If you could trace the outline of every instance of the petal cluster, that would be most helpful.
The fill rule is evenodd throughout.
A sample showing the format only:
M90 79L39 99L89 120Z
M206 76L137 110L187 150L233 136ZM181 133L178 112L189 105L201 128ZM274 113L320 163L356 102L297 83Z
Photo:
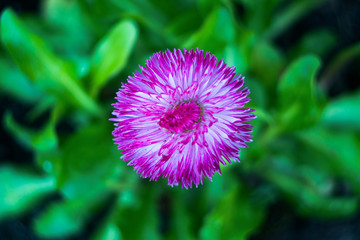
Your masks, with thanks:
M135 72L117 93L112 119L115 123L114 138L115 143L122 152L121 158L134 168L142 177L157 181L161 177L168 178L168 184L172 186L179 185L186 188L202 184L204 175L211 180L215 172L220 172L220 163L224 165L232 161L239 161L239 149L247 147L246 143L251 141L251 126L248 122L255 118L251 109L243 107L249 100L249 90L243 86L244 78L235 74L235 67L228 67L222 60L218 61L215 56L201 50L176 50L156 53L146 62L145 67L140 66L141 72Z

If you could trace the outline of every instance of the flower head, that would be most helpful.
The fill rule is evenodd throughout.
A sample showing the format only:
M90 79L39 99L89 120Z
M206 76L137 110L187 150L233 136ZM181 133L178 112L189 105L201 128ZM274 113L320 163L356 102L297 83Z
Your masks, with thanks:
M142 72L135 72L117 93L115 108L111 121L115 121L114 140L123 154L121 158L134 168L142 177L157 181L161 177L168 177L168 184L172 186L180 184L184 188L192 187L193 182L196 186L203 183L203 175L211 179L215 172L220 172L220 162L224 165L232 161L239 161L239 149L247 147L246 142L251 142L250 133L252 128L248 122L255 118L251 109L242 107L250 100L248 96L250 90L242 88L245 78L235 74L235 67L227 67L223 60L218 62L216 57L208 52L204 55L204 51L183 50L178 50L155 53L146 63L146 67L140 66Z

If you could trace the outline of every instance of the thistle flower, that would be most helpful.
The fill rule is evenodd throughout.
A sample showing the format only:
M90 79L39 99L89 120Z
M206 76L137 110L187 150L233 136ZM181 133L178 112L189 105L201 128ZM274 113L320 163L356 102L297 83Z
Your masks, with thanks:
M211 180L215 172L220 172L220 162L224 165L233 161L238 162L240 148L247 147L246 142L252 142L250 133L252 128L248 122L255 118L251 109L242 107L251 99L247 95L251 92L246 88L242 88L245 78L235 74L235 67L227 67L223 60L218 62L216 57L208 52L204 55L204 50L176 50L156 53L146 62L145 67L139 66L143 73L135 72L133 76L128 76L128 83L122 84L122 88L117 93L116 101L113 105L115 118L109 119L115 121L114 140L123 154L121 158L134 168L144 178L157 181L161 176L168 179L168 184L172 186L180 184L184 188L192 187L193 182L197 186L203 183L203 175Z

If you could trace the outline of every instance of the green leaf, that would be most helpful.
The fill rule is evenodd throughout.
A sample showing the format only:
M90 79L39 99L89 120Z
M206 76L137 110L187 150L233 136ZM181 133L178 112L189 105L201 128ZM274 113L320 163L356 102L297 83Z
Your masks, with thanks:
M5 115L4 122L7 130L16 138L19 143L35 152L36 160L37 164L45 171L49 173L53 172L55 175L59 168L58 163L58 141L57 136L55 130L55 126L53 121L49 121L42 129L37 131L23 127L16 123L11 114L8 113Z
M250 42L244 42L244 46L239 43L229 44L228 43L224 50L223 54L219 54L219 59L223 58L225 62L228 66L235 66L237 71L237 73L243 73L247 70L248 66L248 56L247 52L248 48L248 43Z
M244 6L246 10L244 13L245 17L244 22L248 28L255 32L259 35L269 28L269 25L271 25L273 16L275 15L274 10L278 4L278 3L283 0L258 0L254 1L250 0L240 0Z
M295 130L310 126L316 122L320 116L320 102L317 98L317 90L315 86L315 77L320 65L320 61L317 57L310 55L301 58L292 63L286 70L282 76L281 76L277 91L278 95L278 108L280 116L280 123L284 129Z
M143 239L156 240L161 239L159 231L159 217L157 209L157 203L159 192L155 189L153 184L149 183L143 185L135 191L132 189L129 191L135 192L139 201L134 202L130 205L123 205L120 200L116 207L113 211L110 221L116 224L120 231L123 239ZM123 197L121 192L119 200Z
M94 240L110 240L108 239L117 240L121 240L122 238L121 232L120 231L118 227L113 223L107 223L95 236Z
M202 22L199 18L199 13L197 8L186 11L184 14L178 15L174 18L172 22L171 22L167 25L165 35L166 33L166 38L174 45L176 45L181 46L189 37L194 32L201 27Z
M92 66L91 73L93 77L92 90L94 94L113 76L122 70L126 64L129 57L136 41L138 32L137 27L133 21L127 20L123 20L116 24L104 38L100 42L96 48L92 58Z
M330 102L325 108L322 115L321 122L322 123L328 126L339 129L344 129L355 130L360 131L360 92L356 93L357 94L343 96Z
M297 57L302 55L303 54L314 54L319 56L323 56L333 49L337 43L337 39L335 35L330 31L325 29L317 29L317 30L307 33L296 45L292 51L290 55L293 57Z
M138 22L148 30L152 31L152 35L162 34L165 27L166 27L167 19L164 12L160 11L151 0L140 0L142 1L124 0L120 1L116 0L109 0L113 4L112 11L116 10L118 13L121 12L125 15L129 15L137 19ZM104 1L98 0L94 2L98 4L100 8L104 5ZM91 3L92 8L94 3ZM169 10L172 11L174 10Z
M268 98L267 93L264 87L264 84L256 79L250 76L251 77L245 77L245 86L249 88L250 90L250 95L251 101L245 105L247 106L245 107L252 108L266 108L267 104L267 100Z
M291 160L285 156L276 156L276 162L272 161L269 166L264 168L263 175L273 184L295 205L298 212L304 215L326 218L332 218L345 217L354 214L357 209L357 199L354 197L335 197L329 196L331 193L331 186L323 179L319 179L322 173L310 167L299 167L291 164Z
M68 201L63 201L54 203L47 207L43 213L37 216L33 224L33 228L40 237L45 238L53 238L66 237L71 236L79 232L84 226L91 215L93 213L96 211L96 207L109 195L105 194L100 194L96 198L89 196L82 196L76 199Z
M28 129L17 124L10 113L5 114L5 125L8 130L17 138L20 143L27 147L32 148L36 151L46 151L57 147L57 137L55 131L54 125L50 123L43 128L43 129L38 132Z
M73 72L69 68L64 61L56 57L41 39L29 31L10 9L8 9L1 15L1 38L3 43L21 69L26 74L28 78L35 82L37 86L46 92L53 95L59 100L75 106L80 107L95 115L99 115L101 111L99 107L84 91L80 86Z
M77 56L80 54L88 54L94 41L94 37L91 33L91 30L95 30L96 23L90 21L90 17L82 10L78 1L48 0L42 4L42 15L45 20L47 26L47 30L44 34L44 36L48 42L52 43L55 49L62 53L67 57L71 56L72 57Z
M256 230L263 220L265 207L263 205L255 204L251 201L251 195L245 188L235 188L220 200L210 214L206 217L205 222L200 232L201 239L246 239L255 230Z
M83 226L84 218L83 212L79 210L80 204L78 206L71 204L58 203L54 204L47 208L45 212L35 219L34 225L34 229L39 236L45 238L63 237L71 235L80 231Z
M222 7L216 7L207 17L198 31L195 32L182 46L186 48L195 48L204 49L205 51L209 51L217 57L217 59L224 59L227 65L236 67L238 73L244 73L248 67L249 57L251 53L254 41L254 34L248 30L237 25L232 16L230 11Z
M6 217L17 215L21 214L28 210L35 205L55 189L55 180L51 177L42 177L35 174L30 171L20 169L10 166L2 165L0 168L0 191L1 195L0 202L0 220Z
M94 211L97 206L102 203L109 194L111 190L111 181L120 181L122 161L119 158L119 152L113 144L111 138L111 124L107 122L104 122L90 125L67 138L60 147L61 157L58 164L61 166L57 175L58 188L64 196L64 201L56 203L47 208L45 212L36 219L34 227L37 233L42 237L49 238L71 236L79 232ZM126 186L126 180L122 183Z
M348 47L344 50L341 50L331 61L326 68L320 80L320 85L325 89L329 89L333 81L335 76L339 73L341 69L345 67L350 61L360 56L360 42L357 42L357 43Z
M254 48L253 52L251 55L251 70L256 78L260 80L265 86L270 87L274 87L274 84L277 82L280 72L284 66L284 58L280 52L280 51L270 44L266 42L258 42ZM268 90L273 90L272 88Z
M281 34L295 23L302 17L309 12L324 3L327 0L299 0L297 1L291 1L286 8L279 13L272 19L271 24L267 29L265 33L265 37L269 39L273 39Z
M93 124L70 136L60 147L62 155L61 162L62 167L59 176L59 186L64 195L69 199L74 199L80 196L87 195L91 195L95 197L108 189L109 181L116 179L121 171L122 171L123 163L120 159L120 152L117 150L112 141L111 124L107 122L103 122L99 123ZM91 185L90 190L87 186Z
M360 192L360 174L359 176L360 168L360 144L354 133L345 132L335 132L318 127L316 128L301 132L299 136L302 141L309 146L314 149L318 152L321 153L328 165L332 166L335 175L340 176L348 180L356 192Z
M195 214L196 213L187 211L186 207L188 203L187 203L185 197L184 199L184 194L179 194L181 190L177 192L178 194L173 197L173 205L177 207L173 208L173 212L174 218L173 216L175 234L174 235L179 239L187 240L191 240L196 239L191 230L191 217L190 219L191 214ZM193 201L192 204L196 204Z
M198 47L207 51L211 51L213 53L219 52L219 50L223 50L227 44L233 42L235 38L236 34L235 28L229 13L226 9L222 8L215 8L209 15L204 22L200 29L186 42L184 47L190 48L193 47ZM218 33L221 32L221 34Z
M17 68L9 63L6 59L0 58L0 92L10 95L22 101L32 103L36 102L44 98L44 93L40 91L40 89L30 83L29 79Z

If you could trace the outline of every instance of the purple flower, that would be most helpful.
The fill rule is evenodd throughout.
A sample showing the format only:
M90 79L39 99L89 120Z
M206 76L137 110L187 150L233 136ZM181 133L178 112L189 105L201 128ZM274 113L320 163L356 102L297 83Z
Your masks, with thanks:
M176 50L156 53L145 63L146 67L140 66L142 73L137 72L128 78L128 83L122 84L122 88L118 91L113 113L117 117L110 119L116 122L113 133L115 142L122 151L122 159L129 162L128 165L133 165L137 173L141 173L141 177L156 181L161 177L168 177L168 184L172 186L180 184L184 188L192 187L193 182L196 186L203 183L203 175L211 179L215 172L220 172L220 162L224 165L232 161L239 161L239 148L247 147L246 142L252 142L250 133L252 128L248 122L255 118L251 109L242 107L251 99L247 95L251 92L246 88L242 88L245 78L235 74L235 67L227 67L223 60L218 62L216 57L208 52L204 55L204 50Z

